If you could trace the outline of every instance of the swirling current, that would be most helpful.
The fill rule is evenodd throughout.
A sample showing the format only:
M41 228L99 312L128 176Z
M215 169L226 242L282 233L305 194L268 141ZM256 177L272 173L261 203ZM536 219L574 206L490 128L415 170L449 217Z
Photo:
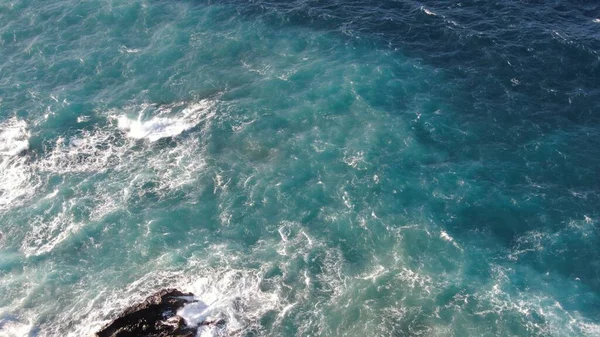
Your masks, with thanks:
M173 287L192 292L209 308L188 307L182 314L190 325L210 316L225 319L223 327L200 327L199 336L600 336L600 4L596 1L443 1L381 0L206 1L188 0L13 0L0 3L0 336L90 336L128 305L163 287Z

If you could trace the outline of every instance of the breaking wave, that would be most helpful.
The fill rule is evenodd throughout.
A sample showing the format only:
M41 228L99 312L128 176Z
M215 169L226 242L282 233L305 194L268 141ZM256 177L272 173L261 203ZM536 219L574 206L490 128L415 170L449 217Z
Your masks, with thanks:
M163 138L174 137L180 135L181 133L194 127L204 119L212 117L214 113L211 109L212 103L206 100L195 104L187 106L177 113L176 117L171 115L182 106L179 104L157 107L158 114L147 120L143 119L145 114L153 106L149 105L144 106L136 119L132 119L124 115L116 117L118 124L118 128L126 133L127 137L138 139L146 139L153 142Z
M29 140L30 134L27 123L16 118L12 118L0 123L0 211L4 210L11 204L24 196L31 195L35 188L35 184L32 180L32 176L25 157L19 155L29 148Z
M29 145L29 139L30 135L27 127L27 123L21 120L15 118L11 118L0 125L0 155L5 156L14 156L19 154L28 149Z
M42 202L34 203L31 217L28 212L23 212L23 229L27 229L22 237L20 249L27 257L46 254L89 224L130 205L145 197L163 198L198 179L198 173L204 169L203 151L204 145L201 137L186 137L178 139L176 144L165 147L137 144L135 138L144 138L152 142L165 137L175 137L183 132L210 120L214 115L214 102L202 101L194 104L179 103L167 106L153 106L153 112L159 117L153 117L147 122L136 121L129 125L128 138L124 138L109 125L80 130L69 136L62 136L45 144L45 151L37 156L18 156L16 148L24 148L26 141L25 135L29 135L24 122L9 121L10 128L2 136L16 146L9 147L11 156L2 156L0 166L0 210L8 210L16 206L17 200L24 201L38 191ZM79 182L67 189L59 190L49 184L52 179L62 179L70 177ZM99 179L104 179L110 171L109 179L98 185L93 184ZM149 105L144 105L140 109L147 114ZM120 125L126 117L121 116L119 120ZM128 181L124 190L121 184ZM208 125L204 123L199 132ZM132 107L124 111L136 109Z

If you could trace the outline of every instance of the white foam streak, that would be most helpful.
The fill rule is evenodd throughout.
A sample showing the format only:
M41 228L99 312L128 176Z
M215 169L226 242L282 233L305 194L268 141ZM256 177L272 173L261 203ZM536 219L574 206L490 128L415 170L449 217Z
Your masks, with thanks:
M43 177L78 174L83 180L65 190L55 188L42 192L44 203L37 206L53 209L39 214L26 223L29 228L21 244L21 251L27 256L41 255L51 251L87 223L100 220L108 214L146 197L161 198L199 179L199 174L205 166L202 154L204 145L201 137L187 137L178 139L176 146L156 147L148 144L140 146L138 141L121 137L115 129L98 127L90 130L81 130L76 135L66 138L60 137L53 143L47 144L47 153L38 159L27 156L2 156L0 164L0 211L15 206L15 200L34 193L40 188ZM181 103L168 106L153 107L159 121L169 119L183 122L173 129L166 124L160 124L166 128L157 128L156 119L149 124L139 124L149 126L144 136L151 142L167 135L173 136L182 130L206 121L203 126L209 125L207 120L215 115L211 108L215 103L205 101L188 105ZM69 215L73 210L84 211L85 217L76 221ZM177 118L164 117L172 114L177 110ZM92 184L98 179L102 179L103 184ZM128 182L128 186L123 190L123 182ZM149 106L140 106L143 112ZM110 176L104 176L105 172L110 172ZM16 123L22 127L26 124Z
M499 266L492 266L492 272L495 276L493 283L483 287L472 296L476 299L477 306L482 308L475 310L474 314L483 317L490 315L495 315L501 320L518 318L531 335L556 336L598 336L600 326L590 322L576 311L566 311L560 303L546 293L532 291L514 291L511 287L511 280L507 273L512 271Z
M78 135L67 139L59 137L53 147L46 156L33 165L38 171L59 174L63 174L81 172L102 172L113 167L123 160L128 144L117 144L115 135L111 132L99 129L90 131L85 130L80 132Z

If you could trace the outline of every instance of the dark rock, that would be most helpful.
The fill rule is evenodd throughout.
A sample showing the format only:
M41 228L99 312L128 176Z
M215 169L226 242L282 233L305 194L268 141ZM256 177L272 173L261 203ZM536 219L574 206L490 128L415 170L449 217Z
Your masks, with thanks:
M194 302L192 293L183 293L175 289L165 289L149 297L142 303L131 306L116 318L113 322L106 326L100 331L96 333L96 337L192 337L196 336L198 327L187 327L183 319L176 314L178 309L182 308L185 304ZM205 322L200 325L217 324L222 324L222 322Z

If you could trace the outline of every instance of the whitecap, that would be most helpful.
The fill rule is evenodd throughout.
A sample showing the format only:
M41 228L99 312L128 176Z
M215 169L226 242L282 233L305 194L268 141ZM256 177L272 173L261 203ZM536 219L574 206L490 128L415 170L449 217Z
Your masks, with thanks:
M365 156L363 151L352 152L352 151L347 150L344 154L343 162L357 170L365 170L367 167L368 163L365 159Z
M29 147L29 140L30 134L27 128L27 123L21 120L15 118L11 118L0 125L0 155L5 156L14 156L26 151Z
M9 157L0 159L0 210L11 207L20 198L33 194L38 184L38 179L33 177L32 176L31 168L29 167L25 157Z
M136 119L132 119L125 115L117 116L111 116L117 120L117 126L120 130L125 131L127 137L137 139L146 139L153 142L163 138L175 137L188 130L194 127L207 118L214 116L214 113L211 108L213 104L208 100L204 100L189 106L177 113L173 111L182 104L176 104L168 106L160 106L155 110L159 114L145 121L144 116L147 106L143 106L141 111Z
M17 337L28 336L31 331L33 326L31 324L27 323L20 322L16 320L8 319L0 319L0 336L7 337Z
M459 245L455 242L454 238L449 235L446 231L442 230L440 233L440 238L444 240L453 244L456 248L461 249Z
M142 139L145 138L152 142L156 141L162 138L173 137L178 135L196 125L182 120L165 118L156 118L149 121L136 120L132 120L122 115L118 120L118 128L127 132L127 137L138 139Z
M131 54L132 53L139 53L141 50L137 48L129 48L125 46L121 46L119 49L120 52L123 53Z
M373 270L369 272L365 275L362 275L360 278L364 280L370 280L374 282L378 278L382 275L388 272L386 268L381 265L377 265Z
M18 156L29 148L29 140L30 134L27 128L27 122L14 118L12 118L0 123L0 210L8 207L18 199L27 195L31 195L35 191L36 185L36 179L32 178L31 169L25 156Z
M453 238L444 231L442 230L440 233L440 238L444 239L445 241L452 242L453 240Z
M60 243L66 239L82 225L75 222L72 215L73 209L73 203L60 203L60 211L54 216L39 215L34 217L30 220L30 229L21 244L21 251L27 256L35 256L44 254L51 251Z
M436 16L438 15L434 12L428 9L423 6L421 6L420 9L426 14L432 16Z

